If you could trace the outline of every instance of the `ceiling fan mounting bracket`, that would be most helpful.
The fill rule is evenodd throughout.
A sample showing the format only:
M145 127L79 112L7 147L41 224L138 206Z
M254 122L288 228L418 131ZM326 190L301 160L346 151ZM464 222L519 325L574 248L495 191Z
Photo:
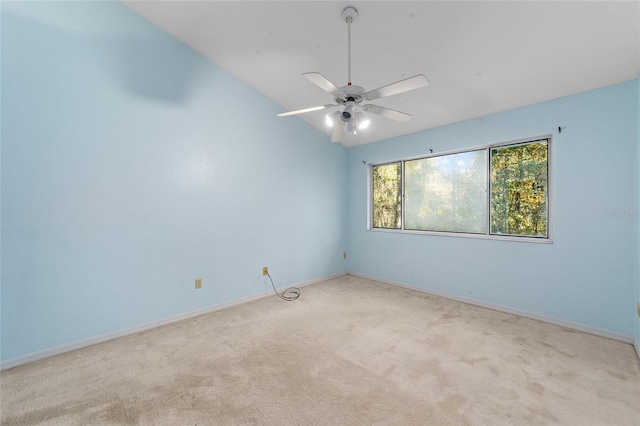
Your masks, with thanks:
M342 16L343 20L347 23L352 23L356 21L358 16L358 12L354 7L350 6L349 6L342 10Z

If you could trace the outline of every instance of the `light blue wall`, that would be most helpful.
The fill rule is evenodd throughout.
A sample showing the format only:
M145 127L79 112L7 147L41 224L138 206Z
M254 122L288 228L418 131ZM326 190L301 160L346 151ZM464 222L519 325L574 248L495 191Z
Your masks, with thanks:
M2 2L2 77L1 360L5 360L269 291L260 271L266 264L279 287L345 272L345 212L346 150L298 119L278 119L275 115L281 108L118 2ZM194 278L203 277L204 289L195 291Z
M638 208L638 193L637 80L507 112L359 147L349 150L349 235L350 271L460 297L503 306L607 331L631 338L634 334L634 295L638 281L638 221L634 216L614 217L605 215L607 210L631 211ZM367 231L367 168L362 162L375 163L428 154L429 149L439 152L540 136L553 133L552 152L552 191L553 244L544 244Z

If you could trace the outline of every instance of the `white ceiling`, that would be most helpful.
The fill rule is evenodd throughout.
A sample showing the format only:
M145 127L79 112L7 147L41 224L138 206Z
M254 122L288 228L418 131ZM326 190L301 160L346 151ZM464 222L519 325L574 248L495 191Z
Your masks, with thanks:
M353 146L419 131L544 101L636 78L640 70L640 1L518 1L504 2L482 1L282 1L171 1L125 0L125 4L282 106L282 111L333 103L331 96L301 76L305 72L319 72L339 87L347 83L347 25L340 16L346 6L355 6L360 15L352 27L352 82L369 90L418 74L425 74L431 83L428 87L374 101L378 105L412 114L414 118L403 124L374 115L370 128L355 135L346 135L342 145ZM331 130L324 124L325 110L278 119L303 120L330 136Z

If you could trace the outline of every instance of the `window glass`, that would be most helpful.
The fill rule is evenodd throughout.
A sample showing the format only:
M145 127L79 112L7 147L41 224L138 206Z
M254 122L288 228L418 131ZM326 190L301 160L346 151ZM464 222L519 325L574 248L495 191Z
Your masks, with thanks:
M550 139L545 139L491 146L484 148L376 165L372 167L371 215L372 227L397 230L441 232L549 239L549 166L548 162Z
M402 165L400 161L395 163L375 166L373 168L372 208L373 212L372 224L374 228L381 228L400 229L402 217Z
M473 233L486 234L487 202L486 149L455 154L424 158L405 162L405 183L406 187L405 198L405 229Z
M501 234L522 236L547 237L548 209L548 144L547 139L531 143L491 148L491 234Z

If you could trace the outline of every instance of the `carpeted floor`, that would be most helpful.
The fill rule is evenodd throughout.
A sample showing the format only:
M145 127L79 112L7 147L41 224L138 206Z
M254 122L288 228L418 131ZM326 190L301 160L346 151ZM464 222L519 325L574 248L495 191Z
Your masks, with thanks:
M1 372L1 417L3 425L87 425L94 424L211 425L261 424L266 425L521 425L555 424L570 425L640 425L640 363L631 345L355 277L345 276L301 288L303 294L296 302L285 302L273 296Z

